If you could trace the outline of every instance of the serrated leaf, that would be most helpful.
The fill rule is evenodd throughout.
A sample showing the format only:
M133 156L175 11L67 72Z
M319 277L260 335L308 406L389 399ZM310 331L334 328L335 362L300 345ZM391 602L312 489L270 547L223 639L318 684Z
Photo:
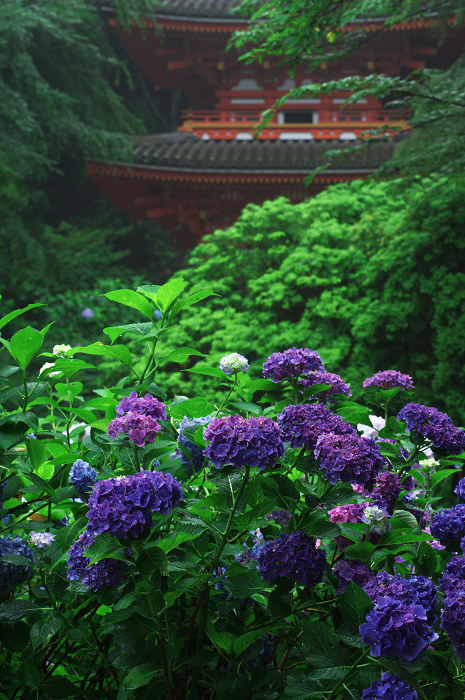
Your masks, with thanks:
M167 553L181 544L185 542L190 541L196 539L201 535L203 531L200 531L195 533L179 532L173 537L166 538L162 540L157 543L158 547L164 552Z
M129 690L134 690L146 685L151 681L153 677L159 674L159 669L155 667L152 663L147 662L134 668L127 674L123 680L122 685L123 688Z
M177 314L181 310L197 303L202 300L211 296L220 296L220 295L210 290L205 290L197 292L185 297L181 300L177 302L172 311L173 316Z
M119 337L125 333L133 333L140 336L144 337L153 327L153 323L149 322L142 323L137 323L118 326L108 327L104 328L103 332L110 337L112 343Z
M352 581L350 581L341 598L341 606L340 604L341 613L345 621L359 625L365 621L367 612L373 608L373 604L370 598L363 589L358 586Z
M28 600L10 600L0 604L0 620L12 621L22 619L32 612L36 611L40 608L36 604Z
M210 404L202 397L194 397L169 407L169 414L175 419L182 419L186 416L194 418L209 416L215 409L214 405Z
M131 354L127 347L123 345L105 345L101 343L95 343L88 346L73 348L73 352L94 355L112 357L130 366L132 361Z
M196 366L187 370L182 370L187 372L207 376L209 376L225 380L227 377L223 371L218 368L206 367L198 367Z
M194 356L204 356L204 353L201 352L189 347L179 347L174 350L162 359L161 364L166 364L170 362L182 363L186 361L189 357Z
M2 328L9 322L18 316L23 314L31 309L41 306L46 305L42 303L34 303L20 309L15 310L4 316L0 320L0 329Z
M371 542L367 541L363 541L353 545L349 546L344 549L344 556L348 559L356 559L365 562L369 561L370 558L376 548Z
M459 473L459 470L455 469L444 469L437 471L431 475L430 479L431 487L433 488L442 481L450 476Z
M123 289L119 290L115 290L102 295L105 296L109 299L126 306L139 310L151 321L153 317L153 309L152 305L145 296L133 290L127 289Z
M44 339L42 334L34 328L28 326L14 334L10 341L9 350L18 363L20 367L23 371L27 368L34 356L35 356L42 345Z
M418 530L418 523L415 517L411 512L400 509L394 511L392 518L398 519L400 521L405 525L410 528L414 530Z
M157 304L163 312L166 312L174 301L175 301L185 288L187 286L187 282L181 277L172 278L165 284L160 287L157 292L156 297Z
M242 654L254 641L262 636L266 631L267 627L266 629L255 630L244 634L239 637L234 639L233 646L234 653L238 655ZM272 629L275 623L269 626L269 629Z
M84 555L91 558L91 563L96 563L102 560L111 558L126 561L127 559L124 548L118 540L107 533L103 533L97 537L94 543L84 549Z
M58 632L61 626L61 620L59 616L53 614L48 617L35 622L30 631L30 637L33 648L35 649L42 644L50 639L50 637Z

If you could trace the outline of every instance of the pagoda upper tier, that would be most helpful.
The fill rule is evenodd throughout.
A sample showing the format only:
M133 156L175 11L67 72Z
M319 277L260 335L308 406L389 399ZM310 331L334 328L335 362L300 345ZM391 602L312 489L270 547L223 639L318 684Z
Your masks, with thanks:
M421 66L446 67L459 55L463 44L463 33L452 33L447 42L439 45L431 30L431 19L385 27L381 21L371 20L362 24L370 37L357 52L348 57L312 71L304 64L297 67L292 77L276 56L247 66L234 48L227 48L233 32L244 30L249 24L237 11L241 0L158 0L152 16L125 27L109 12L109 23L114 27L127 51L156 88L184 91L189 109L185 110L177 133L142 137L134 140L134 162L105 163L90 161L90 176L103 192L129 214L140 219L157 220L184 244L191 245L207 232L232 224L247 202L259 203L282 194L298 202L318 192L329 184L367 177L391 156L397 139L392 138L386 144L371 144L367 150L354 152L349 148L373 128L391 136L409 129L405 110L386 110L379 100L371 96L347 107L343 104L350 93L340 92L284 102L264 129L256 133L261 113L294 88L355 75L377 73L404 75ZM325 163L325 152L336 148L345 155L318 174L309 187L306 183L306 174Z

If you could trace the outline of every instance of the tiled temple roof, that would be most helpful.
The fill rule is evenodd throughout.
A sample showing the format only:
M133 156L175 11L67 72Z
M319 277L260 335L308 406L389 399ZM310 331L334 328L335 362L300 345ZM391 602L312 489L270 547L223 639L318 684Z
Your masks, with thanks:
M270 141L202 140L190 134L180 133L170 133L143 136L134 138L134 162L140 165L157 169L171 169L186 172L217 172L280 173L307 174L322 164L324 155L331 150L337 149L342 151L349 150L346 156L339 157L326 168L324 172L373 172L391 157L396 144L393 139L353 151L354 142L289 140L285 141Z
M241 16L236 10L241 4L241 0L160 0L154 7L154 13L157 15L177 16L181 17L219 19L226 19L231 18L240 20Z

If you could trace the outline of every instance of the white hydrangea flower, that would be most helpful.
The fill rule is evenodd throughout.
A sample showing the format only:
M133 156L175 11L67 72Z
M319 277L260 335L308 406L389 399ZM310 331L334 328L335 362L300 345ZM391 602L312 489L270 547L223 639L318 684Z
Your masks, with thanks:
M52 353L56 356L60 358L67 358L67 352L72 349L70 345L61 344L59 345L55 345L53 348Z
M225 374L229 376L240 371L245 373L248 371L249 367L248 361L246 357L240 354L236 353L224 355L220 361L220 368Z
M390 528L389 518L385 512L377 506L373 505L374 506L368 506L364 509L364 513L361 519L361 521L369 525L372 531L380 535L386 532Z
M56 535L51 533L45 532L38 532L34 531L30 533L29 539L31 543L39 548L43 548L45 546L51 546L56 536Z
M370 415L369 417L372 425L370 426L362 424L357 424L357 430L362 433L362 437L366 438L370 438L376 440L378 433L381 429L385 427L385 422L384 418L374 415Z
M51 363L47 362L42 365L42 366L39 371L39 375L42 375L47 369L55 367L55 363ZM59 372L51 372L47 375L50 377L55 376L59 374Z

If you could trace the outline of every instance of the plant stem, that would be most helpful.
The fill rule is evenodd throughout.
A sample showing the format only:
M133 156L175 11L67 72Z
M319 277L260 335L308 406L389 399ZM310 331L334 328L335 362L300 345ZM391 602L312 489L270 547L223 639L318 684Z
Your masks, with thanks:
M163 672L164 677L169 699L174 700L175 696L173 692L170 669L166 658L165 639L160 620L157 613L152 591L149 588L148 593L148 599L158 639Z
M237 385L237 374L235 374L233 383L227 395L220 405L218 409L214 412L214 416L217 416L223 407L227 402L233 391Z
M349 677L355 670L359 663L369 651L366 648L351 666L345 675L337 684L328 697L328 700L332 700L337 697L337 694L339 690L345 683Z

